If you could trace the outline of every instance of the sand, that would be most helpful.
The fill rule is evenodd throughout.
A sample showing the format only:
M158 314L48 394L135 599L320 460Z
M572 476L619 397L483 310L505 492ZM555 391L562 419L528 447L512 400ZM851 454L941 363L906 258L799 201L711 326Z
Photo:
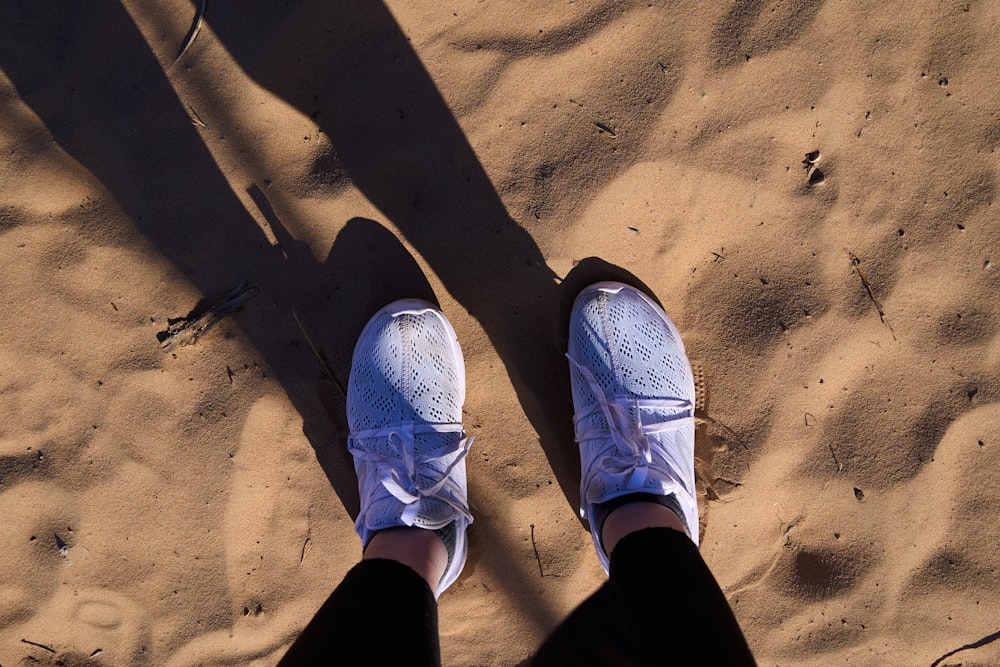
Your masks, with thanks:
M996 548L1000 490L1000 225L995 204L1000 136L1000 3L747 0L743 2L372 2L208 3L202 27L182 56L200 1L65 3L37 0L0 5L0 446L0 665L274 665L361 552L351 521L359 508L341 396L355 337L374 310L404 295L436 299L459 333L467 361L466 429L477 437L468 462L474 523L467 570L440 601L442 648L447 665L516 665L604 578L577 513L579 480L563 341L567 301L590 280L629 275L656 294L677 324L704 379L698 446L702 549L762 665L1000 665L1000 551ZM192 344L163 351L159 340L172 322L213 304L246 279L256 295Z

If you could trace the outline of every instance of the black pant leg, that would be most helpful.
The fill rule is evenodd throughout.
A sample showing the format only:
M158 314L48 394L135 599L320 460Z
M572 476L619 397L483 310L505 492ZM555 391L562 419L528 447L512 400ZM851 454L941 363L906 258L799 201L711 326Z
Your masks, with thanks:
M610 580L575 610L542 645L531 663L537 667L552 665L667 665L671 664L732 666L755 665L751 652L725 597L694 544L683 533L667 528L649 528L631 534L620 540L611 556Z
M363 561L350 570L279 663L279 667L335 665L398 664L416 667L439 666L441 661L438 628L437 604L432 591L422 577L409 567L395 561L383 559L372 559Z

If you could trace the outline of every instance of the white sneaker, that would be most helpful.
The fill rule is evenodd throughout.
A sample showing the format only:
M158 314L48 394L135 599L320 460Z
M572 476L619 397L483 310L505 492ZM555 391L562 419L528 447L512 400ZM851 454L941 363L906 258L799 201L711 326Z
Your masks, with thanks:
M601 566L608 572L609 560L600 536L604 516L599 505L621 496L641 493L665 498L665 504L677 510L693 541L698 544L698 519L694 467L694 414L695 392L692 370L676 327L654 301L635 288L617 282L600 282L586 288L577 296L570 318L568 353L574 405L575 438L580 445L582 470L581 493L581 516L588 519Z
M465 389L464 359L453 328L441 312L425 301L410 299L392 303L376 313L362 331L354 351L347 393L347 415L351 433L348 442L359 480L361 507L355 526L365 548L378 530L403 526L415 526L437 532L448 549L448 565L435 593L439 595L458 578L467 556L466 528L473 522L468 505L465 457L473 440L466 437L461 423Z

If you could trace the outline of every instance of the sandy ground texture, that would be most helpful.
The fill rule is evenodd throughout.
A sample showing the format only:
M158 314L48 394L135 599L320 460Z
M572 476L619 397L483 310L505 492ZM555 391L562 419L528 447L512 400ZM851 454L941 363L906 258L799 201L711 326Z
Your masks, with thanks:
M351 522L359 507L340 395L355 338L374 310L404 295L437 299L463 341L469 383L464 425L477 438L468 462L474 523L466 573L440 600L442 647L447 665L516 665L604 578L576 510L579 479L563 340L567 302L591 280L631 274L656 294L679 326L702 375L698 460L704 553L762 665L1000 665L1000 481L1000 227L996 201L1000 120L1000 2L742 0L738 2L534 0L209 2L200 31L180 58L202 1L0 2L0 665L273 665L361 553ZM217 302L245 279L255 290L241 312L226 317L193 345L160 348L169 324Z

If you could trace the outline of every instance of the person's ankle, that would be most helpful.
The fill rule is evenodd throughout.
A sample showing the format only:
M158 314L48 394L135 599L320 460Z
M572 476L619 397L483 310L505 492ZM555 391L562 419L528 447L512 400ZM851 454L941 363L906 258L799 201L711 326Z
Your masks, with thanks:
M637 499L633 502L629 502L621 505L610 512L605 520L601 529L601 540L609 557L620 540L631 533L647 528L658 527L664 527L673 529L690 536L681 518L671 509L665 505L643 499Z
M436 594L438 586L448 564L448 553L445 545L437 534L433 531L415 527L397 527L379 531L372 538L364 552L363 560L379 558L393 560L410 567L422 577Z

